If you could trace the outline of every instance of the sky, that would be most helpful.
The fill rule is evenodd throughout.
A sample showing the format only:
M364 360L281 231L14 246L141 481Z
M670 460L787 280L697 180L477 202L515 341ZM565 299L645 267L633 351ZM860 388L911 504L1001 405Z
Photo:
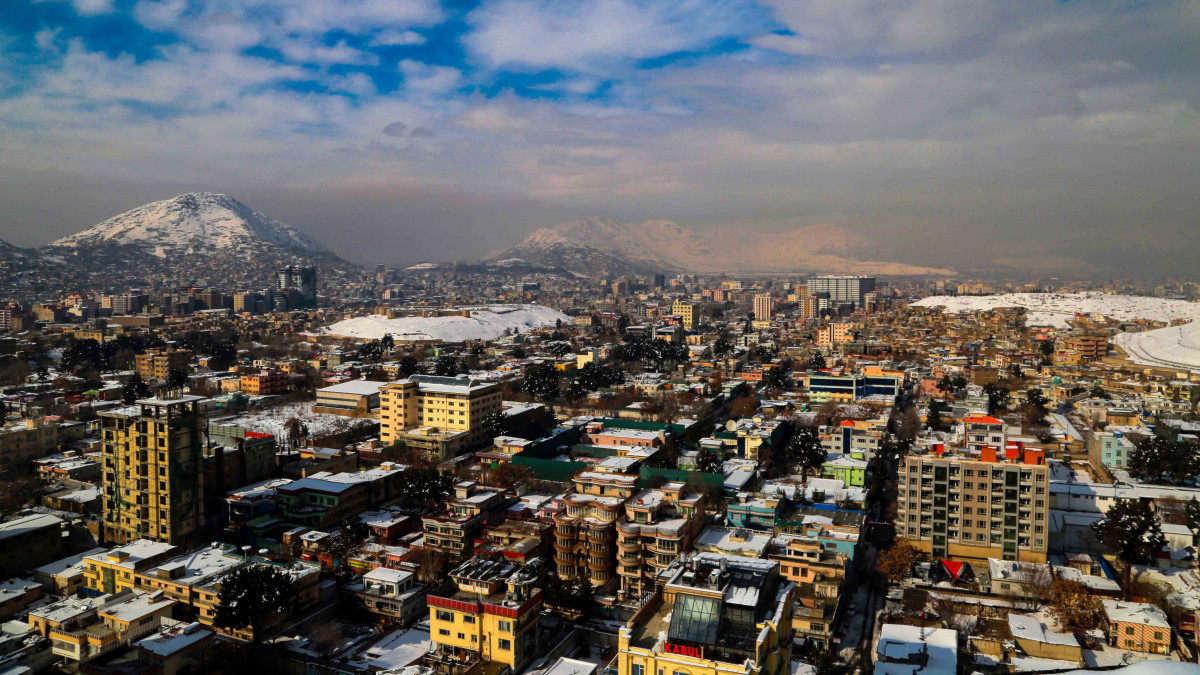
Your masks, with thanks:
M576 218L669 219L699 230L737 224L770 232L827 222L871 238L883 258L963 269L1001 260L1037 260L1048 268L1085 264L1146 270L1189 265L1200 252L1199 125L1200 3L1184 1L806 0L636 0L443 2L411 0L5 0L0 17L0 238L20 246L40 245L148 201L199 189L222 192L303 229L349 260L370 264L470 258L516 242L534 228Z

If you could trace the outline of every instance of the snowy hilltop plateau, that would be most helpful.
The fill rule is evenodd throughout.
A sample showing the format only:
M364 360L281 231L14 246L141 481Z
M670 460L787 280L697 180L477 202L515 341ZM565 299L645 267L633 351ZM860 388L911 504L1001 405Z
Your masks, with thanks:
M1187 321L1191 323L1142 332L1120 333L1113 342L1125 351L1129 359L1139 364L1200 371L1200 303L1150 297L1087 293L1058 294L1015 293L989 296L933 296L922 299L914 306L941 307L948 312L988 310L1003 307L1023 307L1027 309L1026 323L1031 326L1049 326L1065 329L1076 315L1102 315L1119 321L1148 320L1159 322Z
M779 233L766 233L743 228L729 227L702 233L685 228L671 221L619 222L607 219L594 218L568 222L534 231L517 246L485 256L488 261L518 261L540 266L559 267L583 274L682 271L698 273L828 271L858 274L913 275L929 274L948 275L953 271L890 262L859 260L852 255L871 244L865 238L834 226L819 224Z
M508 332L526 332L535 328L553 326L558 320L568 324L572 319L559 311L539 305L503 305L474 308L470 308L470 316L406 317L390 319L381 315L362 316L342 321L325 328L324 332L333 335L365 339L380 339L385 334L391 334L395 340L440 340L446 342L495 339Z

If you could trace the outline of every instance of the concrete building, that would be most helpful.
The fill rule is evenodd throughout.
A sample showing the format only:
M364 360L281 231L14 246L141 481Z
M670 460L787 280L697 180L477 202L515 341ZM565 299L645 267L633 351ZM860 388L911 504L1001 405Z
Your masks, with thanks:
M175 395L171 397L139 400L133 405L101 412L103 465L102 534L105 541L120 544L146 538L182 546L197 544L204 521L203 504L203 436L201 408L202 396Z
M7 578L15 574L46 564L59 558L62 550L64 521L56 516L35 514L16 518L0 524L0 545L6 553L0 557L0 578Z
M414 375L403 381L388 383L380 389L381 440L389 445L401 440L410 447L418 449L434 461L443 461L482 444L488 440L482 423L488 414L501 412L502 384L473 380L467 376L449 377Z
M165 382L172 370L188 371L191 358L191 353L187 351L162 348L148 350L144 353L135 356L135 369L138 375L145 381L156 380Z
M763 293L754 295L753 310L756 320L769 321L773 314L774 301L769 293Z
M691 549L695 538L705 526L703 495L685 492L684 483L668 482L660 488L644 490L625 502L625 519L617 523L617 558L620 583L618 598L637 599L654 588L654 579L681 554Z
M683 300L677 300L673 303L671 313L680 317L683 327L689 330L693 330L698 326L701 316L701 308L699 303Z
M30 461L44 457L57 451L60 439L59 429L60 423L55 419L33 418L0 427L0 469L27 468Z
M844 276L834 276L818 276L809 278L806 283L808 293L828 293L829 303L853 303L860 306L863 302L865 294L876 290L876 279L872 277Z
M703 553L678 566L660 591L634 615L619 632L618 675L650 675L685 672L691 675L713 675L735 673L746 675L783 675L791 670L793 605L795 585L779 576L778 562Z
M274 369L263 369L255 373L243 374L240 378L240 387L242 392L248 396L275 395L286 393L288 389L289 379L288 374Z
M313 411L350 417L372 417L377 415L380 405L380 390L385 384L368 380L350 380L317 390Z
M618 577L616 570L616 524L624 514L624 503L637 494L638 475L597 471L582 471L573 477L574 490L565 496L565 508L554 516L555 528L554 559L559 577L568 580L587 575L591 584L600 593L615 588Z
M433 661L445 665L449 672L461 672L480 664L494 664L491 669L485 666L483 672L495 672L504 667L520 673L534 658L540 656L538 617L543 603L541 590L534 585L538 577L536 567L520 567L511 564L471 558L450 572L449 577L454 583L454 592L433 594L427 597L430 622L430 638L434 644Z
M932 454L907 456L899 475L897 533L934 558L982 562L990 558L1042 563L1046 562L1049 540L1050 481L1043 450L1011 445L1002 450L987 446L980 456L955 455L945 451Z

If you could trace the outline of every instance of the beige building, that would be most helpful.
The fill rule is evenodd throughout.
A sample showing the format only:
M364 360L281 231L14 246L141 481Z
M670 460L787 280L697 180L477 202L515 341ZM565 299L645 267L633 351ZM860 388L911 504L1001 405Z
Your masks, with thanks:
M379 398L382 442L389 445L400 441L423 452L431 459L441 461L487 442L483 424L486 415L502 411L500 384L473 380L466 376L446 377L415 375L403 381L388 383L380 389Z
M176 395L170 398L154 398L141 400L132 405L100 413L103 453L102 484L103 540L121 545L141 538L183 546L196 545L203 524L202 463L204 420L200 408L203 396Z
M634 474L611 473L598 471L584 471L574 475L574 491L566 495L564 510L554 515L555 525L554 559L560 579L573 579L586 574L597 592L604 592L614 587L618 579L616 572L616 523L624 513L624 504L637 493L638 476Z
M957 455L944 452L906 457L899 476L897 533L934 558L983 562L990 558L1046 563L1049 537L1049 472L1042 449L1011 446L998 458L996 448L985 448L981 456Z
M59 424L57 420L26 419L18 422L0 427L0 468L5 469L27 467L30 461L52 454L57 451L59 440Z
M852 324L840 322L838 323L831 323L819 329L817 339L817 346L828 348L851 340L853 336Z
M770 321L773 314L774 301L768 293L754 295L753 309L756 320L766 321Z
M684 492L684 482L665 483L661 488L644 490L625 503L626 519L617 525L617 555L620 584L619 597L634 600L655 589L654 579L682 554L690 550L694 540L704 527L704 499L701 495Z

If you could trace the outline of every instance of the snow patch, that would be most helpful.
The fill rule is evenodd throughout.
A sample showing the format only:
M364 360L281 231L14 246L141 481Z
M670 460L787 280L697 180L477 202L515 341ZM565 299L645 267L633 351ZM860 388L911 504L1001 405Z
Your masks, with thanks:
M504 335L506 330L525 332L532 329L555 325L557 320L570 325L571 318L559 311L541 305L502 305L468 308L471 316L415 317L388 318L380 315L357 317L336 323L324 329L326 334L364 339L380 339L386 333L399 340L440 340L446 342L460 342L468 340L490 340Z
M1086 292L1063 294L1016 293L980 296L930 296L912 304L919 307L944 307L945 312L984 311L1007 307L1023 307L1027 309L1026 323L1031 326L1050 326L1056 328L1068 328L1070 320L1081 314L1100 314L1119 321L1143 319L1168 322L1179 319L1193 321L1200 319L1200 303L1149 297Z

